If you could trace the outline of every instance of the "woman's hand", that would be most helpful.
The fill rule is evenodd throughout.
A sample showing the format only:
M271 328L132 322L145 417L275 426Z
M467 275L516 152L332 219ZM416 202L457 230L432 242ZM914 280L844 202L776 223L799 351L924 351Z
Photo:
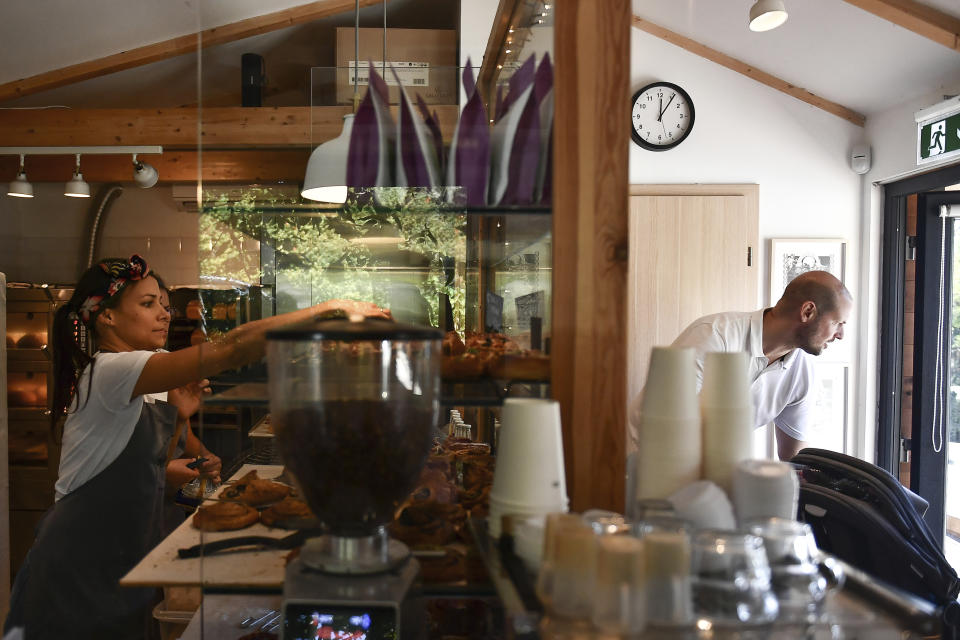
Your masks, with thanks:
M331 299L317 305L321 313L339 309L345 312L349 315L361 315L365 317L370 317L390 319L392 318L390 311L381 308L370 302L345 299Z
M178 388L172 389L168 392L168 402L176 406L178 410L178 420L187 420L198 411L202 403L203 396L211 393L209 380L205 379L197 382L193 382Z
M215 483L220 483L221 479L220 474L222 467L221 459L216 455L209 452L205 452L201 455L208 459L200 466L199 471Z
M189 482L200 475L198 471L187 467L186 465L193 461L189 458L177 458L169 461L166 466L166 486L172 489L176 489Z

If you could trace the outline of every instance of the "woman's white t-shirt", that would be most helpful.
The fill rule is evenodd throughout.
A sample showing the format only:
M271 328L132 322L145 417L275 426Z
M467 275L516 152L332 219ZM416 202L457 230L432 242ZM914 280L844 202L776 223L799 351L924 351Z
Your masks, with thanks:
M97 475L117 459L128 443L140 416L144 399L142 395L131 399L132 392L147 361L155 351L132 351L119 353L100 353L96 355L91 384L89 365L82 373L77 386L76 399L71 405L64 427L58 478L55 488L57 501Z

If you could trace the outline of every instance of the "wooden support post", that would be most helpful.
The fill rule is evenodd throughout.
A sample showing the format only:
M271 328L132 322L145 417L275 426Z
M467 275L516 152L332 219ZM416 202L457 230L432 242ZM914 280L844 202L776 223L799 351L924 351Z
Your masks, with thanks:
M629 0L564 0L556 4L555 30L556 76L555 93L553 226L554 260L552 355L552 393L561 403L568 488L572 509L602 508L624 510L626 416L626 304L628 216L629 91L631 6Z

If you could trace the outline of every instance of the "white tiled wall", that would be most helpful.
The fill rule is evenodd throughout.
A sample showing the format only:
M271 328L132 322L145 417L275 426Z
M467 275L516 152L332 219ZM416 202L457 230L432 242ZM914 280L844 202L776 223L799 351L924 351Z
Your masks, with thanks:
M95 199L73 199L62 196L62 184L34 184L36 197L32 199L0 197L0 272L5 272L9 281L73 283L80 272L87 253L88 240L85 236L88 218ZM197 214L178 211L169 186L159 185L149 190L128 185L113 201L102 227L100 250L96 257L125 257L139 252L170 285L197 283L198 278L197 233ZM94 194L99 186L93 184L90 189Z

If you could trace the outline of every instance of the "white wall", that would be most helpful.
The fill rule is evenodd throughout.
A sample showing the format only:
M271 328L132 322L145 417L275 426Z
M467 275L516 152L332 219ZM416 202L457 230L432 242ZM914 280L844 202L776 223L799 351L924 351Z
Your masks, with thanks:
M5 271L8 281L74 283L81 270L80 266L87 253L87 240L84 236L87 217L93 199L75 199L62 196L63 183L34 183L35 197L31 199L0 197L0 220L4 221L0 244L0 273ZM197 214L177 211L169 186L159 185L147 190L128 185L114 201L103 225L99 257L125 257L139 252L169 285L197 283L198 274L197 239L198 235ZM99 185L91 184L91 192L95 193Z
M840 238L847 239L846 284L859 302L861 285L859 273L863 179L850 170L847 159L851 146L864 138L864 129L636 29L632 30L631 83L632 93L654 80L664 80L680 85L690 94L696 110L695 124L689 138L676 148L665 152L649 152L630 142L630 184L683 183L755 183L759 185L759 306L769 304L769 251L771 238L807 237ZM833 361L850 362L850 390L856 389L862 376L862 364L858 359L860 336L851 330L845 339L822 356ZM863 425L863 415L852 399L848 406L849 425ZM862 455L862 435L847 446ZM848 325L859 327L859 304ZM628 105L611 117L627 117Z

